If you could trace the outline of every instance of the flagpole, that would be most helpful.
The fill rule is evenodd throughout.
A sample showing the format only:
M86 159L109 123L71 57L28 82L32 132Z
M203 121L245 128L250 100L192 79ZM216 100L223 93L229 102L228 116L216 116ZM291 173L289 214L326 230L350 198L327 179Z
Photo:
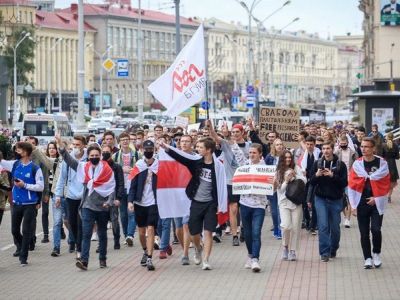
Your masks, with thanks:
M208 104L206 108L207 108L206 111L206 117L208 121L209 119L209 109L210 103L209 99L208 84L208 78L206 81L206 96L207 102Z

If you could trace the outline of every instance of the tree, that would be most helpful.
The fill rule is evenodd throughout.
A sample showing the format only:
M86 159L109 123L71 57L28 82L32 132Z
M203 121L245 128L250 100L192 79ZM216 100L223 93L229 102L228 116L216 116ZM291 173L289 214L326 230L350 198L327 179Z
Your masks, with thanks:
M35 43L33 38L34 32L32 28L22 27L15 27L10 37L7 38L7 44L4 51L6 63L8 70L13 70L14 67L14 48L24 35L28 32L30 33L30 38L26 38L22 43L20 43L16 51L17 80L18 85L22 85L33 84L29 82L27 75L35 70L35 66L33 61L34 59L34 55ZM10 86L13 90L13 71L8 72L9 76Z

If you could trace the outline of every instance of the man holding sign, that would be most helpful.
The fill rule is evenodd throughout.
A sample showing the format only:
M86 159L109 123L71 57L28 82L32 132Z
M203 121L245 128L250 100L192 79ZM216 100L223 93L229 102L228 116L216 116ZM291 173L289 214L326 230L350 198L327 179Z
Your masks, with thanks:
M245 234L245 239L248 255L245 267L247 269L252 269L253 272L259 272L261 268L259 262L261 243L261 233L265 215L265 210L267 203L267 199L266 195L273 193L273 176L267 171L267 167L262 158L262 145L253 143L249 149L249 155L250 165L245 166L238 168L232 180L233 188L233 194L240 194L240 212ZM246 174L246 169L251 169L255 166L266 166L265 171L258 170ZM268 169L272 169L272 174L275 174L275 167L268 165Z

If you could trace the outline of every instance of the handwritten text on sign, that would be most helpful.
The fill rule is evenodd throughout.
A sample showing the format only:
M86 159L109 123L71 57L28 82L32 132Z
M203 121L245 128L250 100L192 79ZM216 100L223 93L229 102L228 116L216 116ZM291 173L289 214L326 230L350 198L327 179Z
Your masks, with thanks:
M259 119L260 129L260 137L262 141L266 143L266 136L267 132L274 131L278 132L280 138L284 143L285 147L296 148L298 145L296 138L300 128L300 111L295 109L265 107L261 106L260 109Z
M265 195L273 195L273 183L276 170L276 166L262 165L245 165L237 169L232 180L233 190L233 194L246 195L250 194Z

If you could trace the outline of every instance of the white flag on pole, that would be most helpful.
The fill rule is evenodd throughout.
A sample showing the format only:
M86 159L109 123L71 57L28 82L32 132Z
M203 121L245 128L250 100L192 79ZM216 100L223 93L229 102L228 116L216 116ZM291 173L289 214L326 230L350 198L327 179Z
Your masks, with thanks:
M202 23L186 46L181 51L174 62L162 76L149 85L148 89L153 95L167 110L165 114L173 118L185 110L204 99L206 84L205 51L204 50L204 31Z

